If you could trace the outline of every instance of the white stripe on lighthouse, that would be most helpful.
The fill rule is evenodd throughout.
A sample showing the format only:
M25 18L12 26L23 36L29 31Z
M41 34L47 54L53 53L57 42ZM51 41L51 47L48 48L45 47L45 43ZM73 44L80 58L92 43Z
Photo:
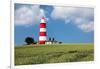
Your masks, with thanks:
M46 23L44 19L41 19L41 23Z
M40 32L46 32L46 28L40 28Z
M40 36L39 39L41 42L42 40L45 41L46 40L46 36Z

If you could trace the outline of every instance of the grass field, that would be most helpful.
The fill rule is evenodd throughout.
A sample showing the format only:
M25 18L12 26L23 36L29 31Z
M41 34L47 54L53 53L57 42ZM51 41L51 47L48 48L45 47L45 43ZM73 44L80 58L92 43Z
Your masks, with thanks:
M15 49L15 65L23 65L38 64L53 63L59 63L68 62L72 62L87 61L93 61L94 59L94 45L92 44L60 44L62 45L58 44L60 45L37 45L21 46L16 46Z

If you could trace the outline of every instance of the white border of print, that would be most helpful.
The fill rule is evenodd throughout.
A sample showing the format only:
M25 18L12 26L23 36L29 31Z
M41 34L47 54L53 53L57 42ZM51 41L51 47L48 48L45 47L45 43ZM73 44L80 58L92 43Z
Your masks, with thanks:
M82 1L78 0L62 0L64 1L60 0L12 0L11 3L11 68L14 69L34 69L32 68L37 69L42 69L40 68L44 69L48 69L46 68L51 69L57 69L55 68L60 69L64 69L69 68L67 69L72 69L76 68L79 69L84 66L87 67L94 64L94 62L84 62L70 63L63 63L49 64L45 64L33 65L29 65L15 66L14 63L14 4L17 3L30 4L34 4L49 5L53 5L62 6L66 6L81 7L90 7L94 8L95 6L94 2L89 0L88 1L86 0L80 0Z

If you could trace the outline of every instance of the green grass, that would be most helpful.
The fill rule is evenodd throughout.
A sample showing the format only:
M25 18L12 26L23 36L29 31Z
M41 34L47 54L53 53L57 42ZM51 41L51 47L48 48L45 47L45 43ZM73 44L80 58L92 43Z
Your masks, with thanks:
M68 62L72 62L87 61L93 61L94 59L94 48L93 44L62 44L60 45L37 45L21 46L16 46L15 49L15 65L23 65L38 64L53 63L57 63Z

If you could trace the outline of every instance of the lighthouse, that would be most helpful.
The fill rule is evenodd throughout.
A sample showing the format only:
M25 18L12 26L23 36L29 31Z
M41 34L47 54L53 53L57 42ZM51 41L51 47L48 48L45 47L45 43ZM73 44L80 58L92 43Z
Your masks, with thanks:
M47 35L46 30L46 21L45 17L42 17L40 24L40 28L39 37L39 44L45 44L46 40L46 33Z

